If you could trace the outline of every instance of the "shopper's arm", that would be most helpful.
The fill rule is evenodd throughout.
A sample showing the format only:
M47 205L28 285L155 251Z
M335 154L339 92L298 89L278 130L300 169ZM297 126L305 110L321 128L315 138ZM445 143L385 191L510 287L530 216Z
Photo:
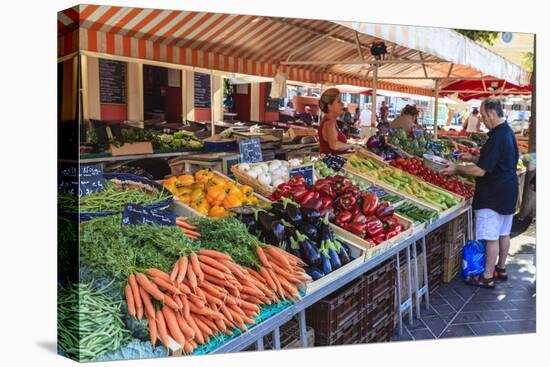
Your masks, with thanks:
M447 167L439 171L439 173L446 175L462 174L471 176L480 177L484 176L487 172L485 170L474 164L474 165L461 166L450 163Z

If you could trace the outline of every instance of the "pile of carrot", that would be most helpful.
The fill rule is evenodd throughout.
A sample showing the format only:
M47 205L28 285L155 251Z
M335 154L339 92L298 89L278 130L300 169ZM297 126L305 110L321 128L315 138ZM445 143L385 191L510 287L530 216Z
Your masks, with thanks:
M200 233L196 231L196 226L195 226L191 224L186 221L187 217L177 217L176 220L176 224L184 233L188 238L193 239L197 239L200 237Z
M180 345L185 353L192 353L198 345L209 342L211 338L221 332L232 336L231 328L238 328L245 332L248 325L254 324L254 318L259 315L261 304L281 303L281 299L301 299L296 285L307 279L300 259L285 251L269 244L265 249L257 247L257 254L263 266L257 271L250 268L244 268L233 262L230 256L213 250L202 249L197 253L182 257L176 261L170 274L150 267L145 273L133 274L129 276L125 292L129 313L141 320L144 315L148 318L152 345L156 345L157 337L168 349L170 337ZM161 305L157 310L153 304L157 303Z

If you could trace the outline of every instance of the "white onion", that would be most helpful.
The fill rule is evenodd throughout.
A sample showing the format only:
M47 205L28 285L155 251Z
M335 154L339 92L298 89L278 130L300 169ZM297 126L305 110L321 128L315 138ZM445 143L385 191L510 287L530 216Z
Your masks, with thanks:
M251 166L247 163L240 163L242 164L238 164L237 168L242 171L246 172L251 169Z
M272 186L276 188L277 187L281 184L286 182L285 180L280 177L276 177L272 182Z
M262 184L269 186L271 185L271 175L267 173L263 173L259 175L257 179Z

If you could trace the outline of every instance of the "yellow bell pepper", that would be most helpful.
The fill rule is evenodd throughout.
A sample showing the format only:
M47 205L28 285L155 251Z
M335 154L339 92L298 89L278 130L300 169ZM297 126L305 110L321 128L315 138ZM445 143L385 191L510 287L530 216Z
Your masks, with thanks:
M195 174L195 181L201 183L207 184L209 180L211 180L214 176L213 172L211 170L205 169L204 169L197 171Z
M178 196L178 198L182 203L187 204L191 203L191 199L190 194L185 194Z
M191 194L192 190L191 187L185 187L181 186L176 188L174 193L178 196L183 195L187 195Z
M170 177L163 182L163 186L168 190L173 193L177 192L176 191L178 181L176 177Z
M243 202L243 198L242 193L241 194L239 190L238 192L231 193L226 195L223 201L223 205L226 209L238 207L242 206Z
M194 179L193 175L188 174L184 174L179 176L178 177L179 184L182 186L189 186L193 184L194 183Z
M208 187L217 186L224 186L227 182L228 181L224 178L215 176L213 178L208 181L207 185Z
M226 196L226 192L224 188L224 186L218 186L213 186L209 188L207 192L206 199L210 204L214 206L222 204L224 199Z
M229 213L226 209L221 206L212 206L209 211L208 216L212 218L218 218L225 217L229 215Z
M239 188L245 198L252 196L253 196L253 192L254 192L253 188L247 185L241 185L240 188Z
M205 214L203 215L208 215L210 208L210 204L205 200L201 200L192 204L191 203L191 207L200 213Z
M204 192L202 189L198 188L194 189L190 192L190 198L191 202L196 202L201 201L204 197Z

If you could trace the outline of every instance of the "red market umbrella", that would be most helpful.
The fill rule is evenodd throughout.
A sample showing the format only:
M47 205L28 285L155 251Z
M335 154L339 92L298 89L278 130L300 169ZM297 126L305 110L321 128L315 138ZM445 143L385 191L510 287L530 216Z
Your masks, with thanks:
M448 85L440 90L440 96L446 96L457 93L459 98L464 101L486 98L491 96L508 95L530 95L532 90L530 85L521 86L515 85L515 84L487 76L487 80L462 80L454 82Z

